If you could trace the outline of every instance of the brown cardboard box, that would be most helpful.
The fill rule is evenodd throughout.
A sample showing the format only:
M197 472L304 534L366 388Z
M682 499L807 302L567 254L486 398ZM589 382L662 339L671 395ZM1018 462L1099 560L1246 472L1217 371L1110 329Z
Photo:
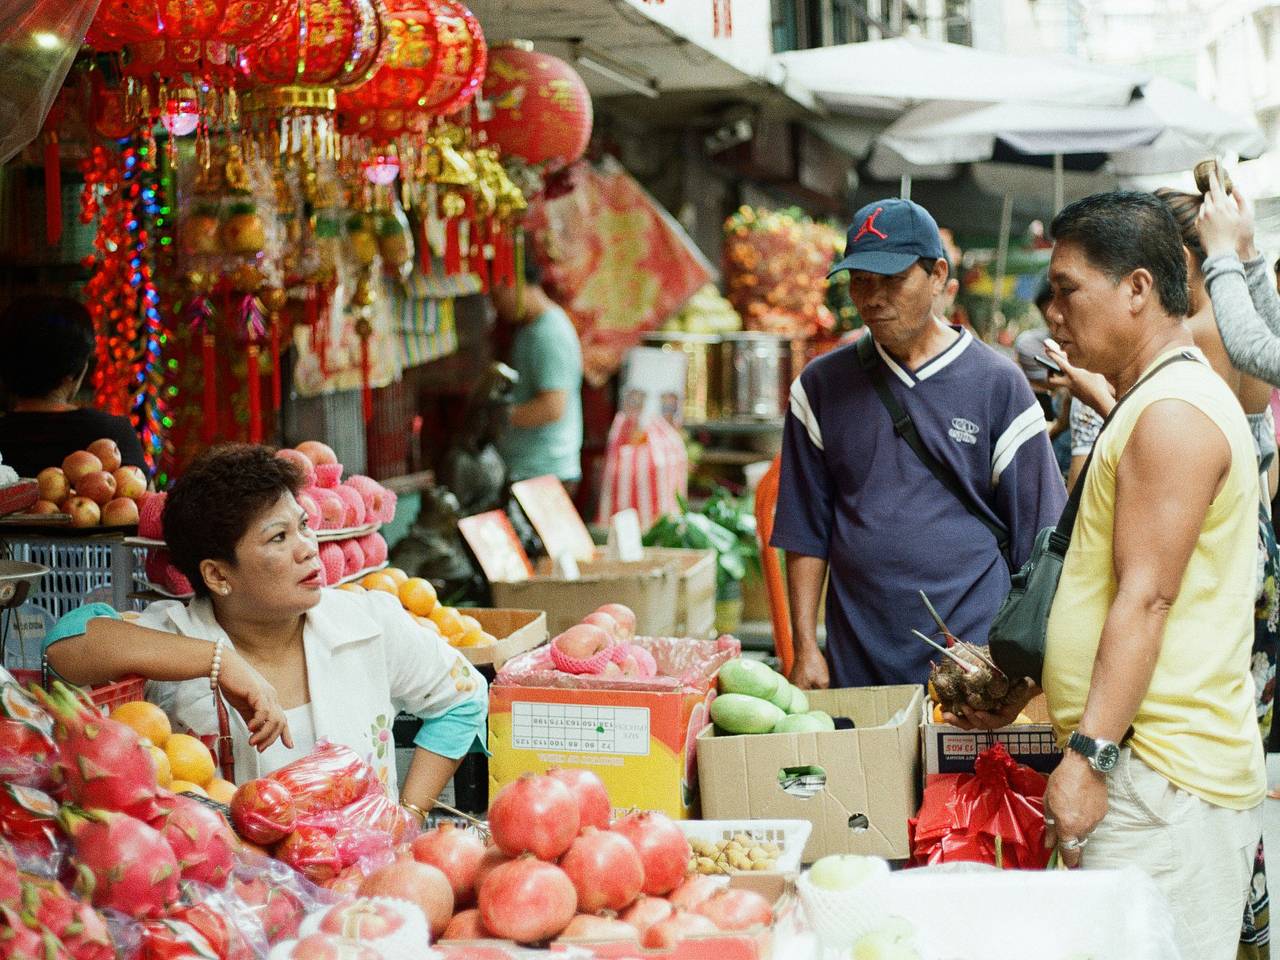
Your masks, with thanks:
M549 636L545 612L537 610L494 609L480 608L462 608L460 612L473 617L480 623L483 630L496 638L497 642L486 646L460 648L472 664L478 666L491 666L496 670L500 669L507 661L546 642Z
M645 558L657 561L674 561L679 568L676 619L673 636L708 639L715 626L717 565L715 552L711 550L699 550L649 547L645 549Z
M550 635L558 635L604 604L620 603L632 609L637 616L637 634L650 636L675 636L681 568L673 559L628 562L600 560L579 564L580 579L566 580L554 575L551 562L545 559L538 564L534 578L518 582L492 582L491 587L495 607L546 610Z
M918 810L920 775L919 721L925 697L921 686L897 686L808 691L810 706L835 716L852 718L855 729L816 733L718 736L709 724L698 737L698 768L703 817L710 819L808 819L814 826L803 857L806 863L831 853L854 853L902 860L909 856L907 821ZM820 767L824 776L806 778L814 793L807 797L782 789L785 778L795 786L796 771L809 767Z
M926 699L921 730L924 778L934 774L971 773L978 754L998 742L1003 743L1014 760L1045 774L1052 773L1062 757L1049 718L1047 705L1042 694L1032 700L1023 711L1035 723L1012 725L989 731L967 731L950 725L932 722L930 704Z

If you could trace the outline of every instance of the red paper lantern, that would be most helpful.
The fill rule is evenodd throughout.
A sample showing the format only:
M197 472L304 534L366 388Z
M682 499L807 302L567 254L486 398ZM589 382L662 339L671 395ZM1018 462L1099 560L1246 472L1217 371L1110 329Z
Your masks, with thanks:
M479 24L467 8L450 0L389 0L383 22L386 34L383 62L360 87L339 97L340 125L344 133L385 142L407 133L423 132L431 115L446 115L460 109L473 97L483 77L487 51Z
M258 42L241 49L237 66L253 86L263 88L280 87L292 90L311 90L328 103L314 105L333 107L333 90L362 84L378 64L384 37L381 0L292 0L291 9L276 27Z
M484 97L493 105L493 118L482 125L492 143L499 147L504 156L513 156L550 172L566 167L582 157L589 142L593 119L591 98L581 78L571 66L557 57L533 51L527 44L514 44L495 49L490 53L488 73L483 86Z

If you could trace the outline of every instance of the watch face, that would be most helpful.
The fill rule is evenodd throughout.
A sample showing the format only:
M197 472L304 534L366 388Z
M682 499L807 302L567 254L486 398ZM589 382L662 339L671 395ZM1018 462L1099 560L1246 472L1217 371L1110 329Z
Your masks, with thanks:
M1118 745L1108 743L1099 747L1094 759L1095 768L1101 772L1106 773L1112 771L1118 763L1120 752Z

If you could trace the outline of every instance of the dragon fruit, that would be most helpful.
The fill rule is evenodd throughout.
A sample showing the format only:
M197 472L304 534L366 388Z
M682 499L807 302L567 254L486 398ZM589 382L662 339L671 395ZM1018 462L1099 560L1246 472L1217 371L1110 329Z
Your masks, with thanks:
M215 907L207 902L200 902L170 912L170 918L190 925L204 937L220 960L254 960L255 951L229 917L221 915Z
M6 907L0 907L0 956L8 960L72 960L67 952L53 935L47 931L39 931L26 924L16 912Z
M22 919L30 926L50 933L57 938L74 960L115 960L116 952L105 921L90 905L75 899L58 881L29 879L23 882L21 900Z
M283 885L274 885L262 877L258 876L248 879L236 879L234 883L235 895L259 921L269 944L292 938L296 935L306 911L305 905L294 891Z
M53 740L53 721L32 696L15 683L0 684L0 780L10 783L17 783L47 791L55 786L54 765L57 758L57 749Z
M54 738L61 751L61 759L55 768L70 800L81 807L122 812L147 822L159 813L156 763L136 732L125 724L102 717L75 692L56 680L52 692L35 691L55 719Z
M73 859L76 871L75 893L100 908L111 908L137 918L159 915L178 899L179 865L172 849L160 833L140 820L121 813L105 810L80 810L64 806L58 817L75 848Z
M0 906L5 906L11 908L17 908L21 891L20 878L15 854L12 848L6 840L0 837Z
M190 797L176 795L162 800L167 811L149 824L159 831L172 850L178 862L182 878L207 884L216 888L224 887L235 864L234 853L237 842L227 823L219 814L199 801Z

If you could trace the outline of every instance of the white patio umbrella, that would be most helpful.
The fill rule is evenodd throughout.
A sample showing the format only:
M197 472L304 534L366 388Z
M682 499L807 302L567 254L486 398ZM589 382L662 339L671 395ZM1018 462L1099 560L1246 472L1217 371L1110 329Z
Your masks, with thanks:
M1100 66L1070 57L1012 55L980 50L965 46L915 38L895 38L778 54L774 59L786 69L786 79L808 88L820 102L835 112L901 112L919 104L937 100L997 103L1016 97L1023 100L1095 106L1124 106L1148 76L1129 69Z

